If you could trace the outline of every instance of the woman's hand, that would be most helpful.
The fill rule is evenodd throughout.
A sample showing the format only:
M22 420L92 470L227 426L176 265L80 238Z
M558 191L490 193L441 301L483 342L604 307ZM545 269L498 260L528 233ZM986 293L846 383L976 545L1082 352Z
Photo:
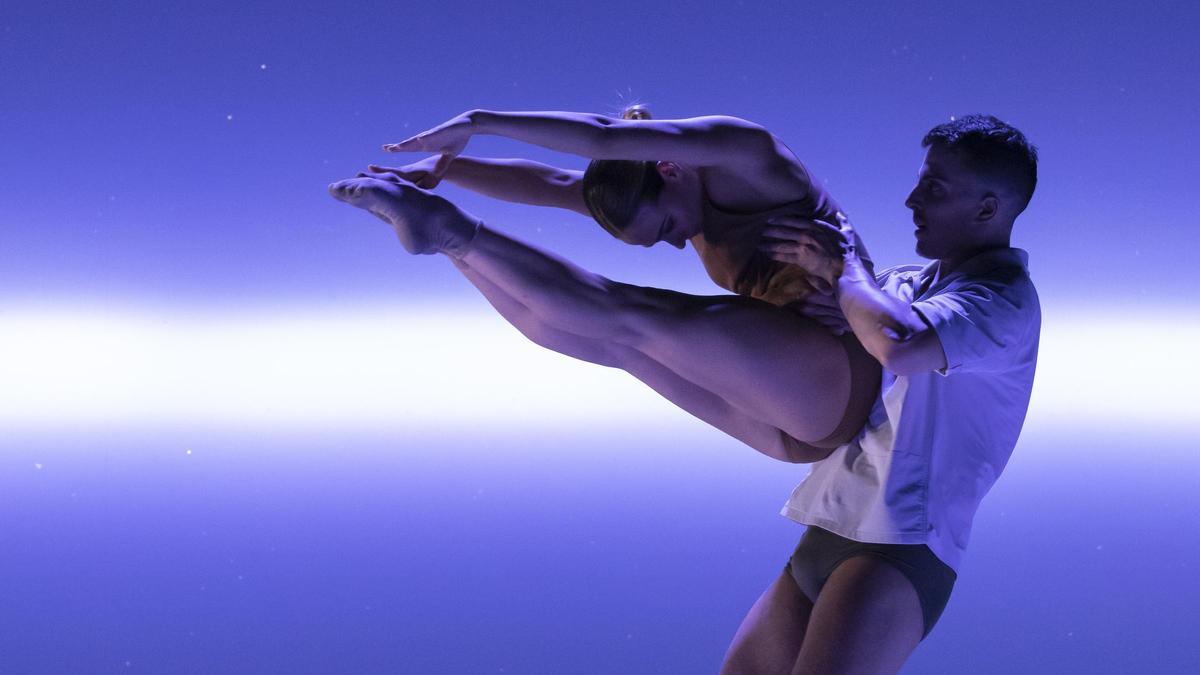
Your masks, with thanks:
M384 145L383 150L390 152L428 152L441 155L432 168L431 175L436 184L456 157L464 150L475 129L471 113L464 113L440 125L398 143Z
M439 184L443 176L435 173L435 169L441 157L440 155L434 155L398 168L375 165L368 165L373 177L389 180L393 180L397 178L423 189L433 189Z

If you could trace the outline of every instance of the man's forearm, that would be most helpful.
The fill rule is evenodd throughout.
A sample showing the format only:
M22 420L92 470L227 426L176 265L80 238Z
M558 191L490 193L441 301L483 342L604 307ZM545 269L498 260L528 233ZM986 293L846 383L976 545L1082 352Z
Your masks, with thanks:
M923 324L910 305L888 295L882 291L874 278L858 258L847 259L845 271L838 281L838 302L852 330L865 349L882 364L889 366L893 361L898 348L909 340L916 331L923 328Z

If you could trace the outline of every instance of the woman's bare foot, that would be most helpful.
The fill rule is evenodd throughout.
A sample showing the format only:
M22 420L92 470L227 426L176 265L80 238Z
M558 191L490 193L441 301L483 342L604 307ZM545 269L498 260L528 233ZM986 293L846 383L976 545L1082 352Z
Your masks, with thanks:
M464 255L481 222L443 198L423 191L413 186L366 177L360 177L340 181L329 185L329 192L334 198L370 212L391 225L396 232L403 247L411 254L445 253L454 257Z

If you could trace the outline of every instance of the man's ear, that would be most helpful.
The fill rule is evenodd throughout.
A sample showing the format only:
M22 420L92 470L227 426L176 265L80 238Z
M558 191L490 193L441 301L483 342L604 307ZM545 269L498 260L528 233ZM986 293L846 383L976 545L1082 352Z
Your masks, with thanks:
M989 221L996 217L999 212L1000 206L999 198L994 194L988 193L981 199L977 213L976 221Z

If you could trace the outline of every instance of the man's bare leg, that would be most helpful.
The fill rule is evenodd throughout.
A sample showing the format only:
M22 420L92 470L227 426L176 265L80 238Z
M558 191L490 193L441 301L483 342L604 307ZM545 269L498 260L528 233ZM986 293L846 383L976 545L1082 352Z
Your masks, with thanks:
M818 324L763 302L736 296L701 297L616 283L491 230L443 199L410 186L359 177L330 186L335 197L371 211L392 224L406 249L415 253L444 252L460 260L532 312L545 324L580 336L631 347L741 411L754 411L756 418L806 443L823 439L835 429L846 408L850 393L848 359L842 346Z
M823 458L829 451L811 447L792 439L778 429L734 408L722 399L682 378L638 351L615 343L578 336L542 323L530 310L473 270L463 261L451 258L464 277L474 285L505 320L536 344L573 358L626 371L690 414L770 457L788 462L811 462Z
M889 562L867 555L860 555L848 559L834 570L820 592L809 619L807 633L792 675L820 673L896 673L918 645L924 632L924 620L919 598L911 582Z
M801 650L813 605L788 572L784 571L766 590L750 609L734 636L721 669L721 675L750 675L790 673Z

